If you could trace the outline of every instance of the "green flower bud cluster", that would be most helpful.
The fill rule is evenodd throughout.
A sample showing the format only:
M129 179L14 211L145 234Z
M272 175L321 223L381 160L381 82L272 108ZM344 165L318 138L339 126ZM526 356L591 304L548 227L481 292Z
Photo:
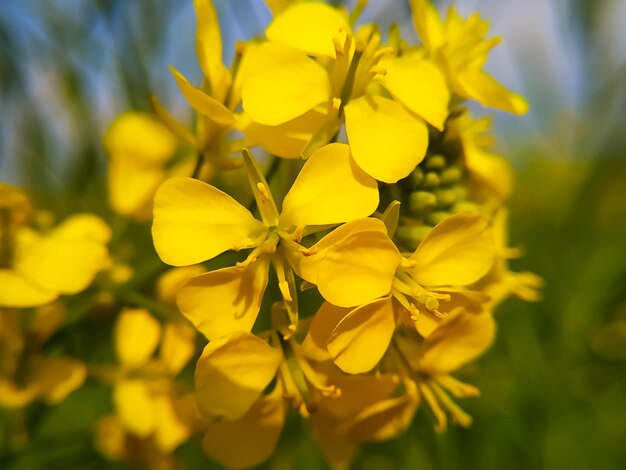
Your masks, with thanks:
M415 249L435 225L453 214L467 210L476 210L476 206L468 197L466 170L463 165L463 161L458 152L437 152L429 153L425 158L406 179L399 182L399 190L394 191L402 202L401 221L396 234L398 241L408 249Z

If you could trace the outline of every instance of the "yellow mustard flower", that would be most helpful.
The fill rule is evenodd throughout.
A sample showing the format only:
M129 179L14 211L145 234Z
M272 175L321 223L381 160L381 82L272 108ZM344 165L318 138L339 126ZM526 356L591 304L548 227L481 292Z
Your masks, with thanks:
M120 314L115 325L114 336L114 347L120 366L116 368L95 365L91 367L93 374L107 381L113 381L113 399L117 418L123 426L125 432L144 439L151 438L161 452L169 453L190 436L193 429L193 421L188 413L179 413L178 404L187 400L173 386L172 380L187 363L195 351L195 334L191 327L181 323L168 322L163 326L144 309L134 309L126 308ZM158 357L152 358L158 346Z
M380 47L380 34L374 26L364 26L353 34L347 15L341 10L320 2L296 2L279 13L266 30L267 41L250 51L241 89L243 110L257 128L249 132L268 137L260 143L281 157L298 157L330 141L344 122L348 141L356 163L367 173L378 180L393 183L408 175L424 157L428 143L427 122L441 130L447 113L449 93L442 73L422 56L388 59L383 67L380 60L394 51L388 47ZM301 136L300 146L283 144L281 135Z
M485 295L465 288L481 279L491 268L494 261L494 247L493 234L484 219L478 213L464 212L452 216L439 223L420 244L413 254L404 258L387 235L387 230L383 222L375 219L358 220L340 227L311 248L312 254L298 266L301 277L318 286L323 297L341 311L341 320L335 325L327 346L337 365L345 371L351 373L367 372L377 364L386 351L397 324L411 325L424 336L430 335L449 311L458 307L473 309L488 299ZM324 321L334 321L338 317L331 315Z
M0 218L2 222L0 230L1 245L0 250L3 263L0 267L0 306L21 308L39 306L53 301L63 294L75 294L86 289L100 270L106 267L109 261L106 245L110 238L110 228L99 218L90 214L78 214L70 217L53 229L45 233L40 233L24 225L11 224L12 212L7 208L0 208Z
M487 150L493 145L493 137L488 134L492 121L488 118L473 119L468 113L463 113L458 117L449 121L446 139L452 141L456 141L460 144L464 163L469 175L468 185L473 199L488 209L497 209L508 199L513 189L513 182L512 169L507 161L502 157Z
M242 148L252 144L244 139L233 139L232 131L241 129L237 110L241 102L241 70L246 68L247 57L243 52L243 46L236 46L236 56L231 71L222 62L222 39L217 15L211 0L194 0L197 19L197 26L195 39L197 55L204 79L201 86L197 87L190 83L185 76L172 66L171 70L180 90L190 105L198 114L196 132L192 133L183 125L175 120L154 96L152 100L153 108L164 124L182 141L198 149L198 160L193 176L201 175L203 165L207 162L215 168L226 169L238 167L240 162L231 158L234 152L240 152Z
M489 26L487 20L482 20L477 12L465 20L460 16L454 7L450 7L444 21L430 0L410 0L414 26L429 57L436 61L445 74L451 90L465 98L474 99L484 106L492 107L516 114L525 114L529 106L523 97L510 91L482 70L491 49L501 41L499 37L485 39Z
M114 120L104 138L104 144L109 154L108 181L109 202L114 211L121 215L143 220L149 219L152 211L152 201L157 188L166 178L165 164L173 157L176 147L176 139L169 130L151 116L143 113L126 112Z
M251 157L246 154L245 159L262 220L256 220L250 212L231 197L213 186L190 178L173 178L165 182L158 191L155 200L154 224L152 232L156 250L164 262L178 266L195 264L211 259L225 251L253 248L246 260L236 266L216 270L193 278L179 291L178 304L184 315L210 340L235 330L250 331L255 322L267 284L269 267L271 262L277 274L281 291L288 308L292 325L297 323L297 292L289 261L293 257L290 252L305 250L298 243L306 227L341 223L371 214L378 204L378 192L376 182L355 165L346 144L331 144L315 152L305 164L289 192L285 197L279 214L264 178Z
M52 405L62 402L72 392L83 384L87 373L86 365L78 360L67 357L48 357L43 353L42 348L46 341L61 325L65 318L65 307L57 302L38 308L28 315L28 327L24 326L25 313L15 309L4 309L0 318L0 406L10 408L23 408L38 399Z
M379 441L393 438L405 430L410 424L419 402L419 397L415 384L410 380L404 380L395 372L371 374L347 375L333 364L333 358L328 351L326 345L336 323L340 321L343 315L343 311L326 302L314 318L301 348L302 353L316 363L316 369L322 371L326 378L327 383L331 383L336 390L334 394L321 396L316 404L316 411L310 415L313 433L325 457L332 468L348 468L359 444L365 442ZM335 321L325 321L330 315Z
M490 296L489 305L492 309L496 307L505 300L512 295L529 302L538 302L541 298L539 290L544 283L541 277L531 272L516 272L509 270L508 260L522 256L522 251L508 246L508 209L502 208L493 215L492 225L495 237L496 255L494 265L488 274L475 286Z
M269 457L273 452L281 432L288 406L298 409L304 417L317 412L317 405L322 397L338 395L336 387L328 384L324 375L314 369L295 338L284 339L275 333L263 333L264 340L246 331L234 331L209 343L205 348L196 366L196 389L200 408L210 419L203 442L204 452L229 468L244 468L256 465ZM264 393L269 386L272 391Z
M456 308L429 337L423 340L414 334L396 335L393 341L392 354L388 355L386 367L391 363L393 368L407 381L413 381L418 392L419 398L429 406L438 421L434 429L438 432L445 431L447 423L446 412L452 416L454 422L464 427L470 426L472 422L471 416L464 412L453 400L450 395L456 398L474 397L479 395L479 390L474 386L461 382L449 374L477 358L492 344L495 333L495 323L490 312L468 313Z

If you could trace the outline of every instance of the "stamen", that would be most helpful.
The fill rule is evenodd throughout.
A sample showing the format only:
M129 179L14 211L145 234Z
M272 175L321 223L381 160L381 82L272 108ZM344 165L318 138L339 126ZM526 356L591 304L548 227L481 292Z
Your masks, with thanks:
M372 77L379 75L385 76L387 73L387 69L383 67L378 65L374 65L370 70L369 72Z
M434 380L450 392L457 398L475 397L480 396L480 390L476 387L472 385L462 382L449 375L435 376Z
M245 268L254 262L262 255L275 253L276 251L278 240L278 236L273 232L269 234L267 239L253 250L247 257L244 261L235 263L238 268Z
M261 199L261 202L265 203L270 200L270 196L269 192L267 188L262 182L258 182L256 185L259 191Z
M278 283L279 289L283 298L286 302L292 302L293 300L290 293L289 292L289 286L286 280Z
M290 324L287 326L287 330L283 335L283 339L286 341L290 340L295 334L297 331L297 325L295 324Z
M381 48L374 53L373 58L374 62L378 62L383 56L394 53L394 48L390 46L389 46Z
M472 417L458 406L440 386L433 382L430 382L430 386L445 409L449 412L452 417L454 422L465 428L471 426L472 422Z
M445 431L447 427L447 418L444 411L439 405L437 399L430 388L427 383L418 382L418 387L423 397L429 406L431 410L437 419L437 423L434 428L437 433L441 433Z
M305 226L301 225L303 226L297 226L292 236L292 239L297 242L300 243L303 237Z
M409 268L407 269L413 268L417 266L417 260L405 258L403 257L400 264L400 267L405 268Z
M343 51L344 47L344 43L342 43L340 38L336 36L334 37L333 38L333 45L335 50L336 56L337 60L338 59L344 56L344 52Z

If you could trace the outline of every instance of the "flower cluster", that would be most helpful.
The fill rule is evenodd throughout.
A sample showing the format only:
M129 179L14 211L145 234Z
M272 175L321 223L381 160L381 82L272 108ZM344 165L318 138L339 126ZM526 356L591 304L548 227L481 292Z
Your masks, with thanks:
M168 265L185 266L205 262L229 250L245 254L232 265L191 278L178 290L177 303L180 310L209 341L197 363L195 376L198 405L211 419L203 445L207 453L229 467L254 466L273 452L288 407L308 418L330 462L345 464L359 442L390 438L405 429L420 404L428 405L437 419L436 430L445 430L447 414L464 427L472 420L451 398L477 395L479 390L450 376L489 347L494 335L493 307L513 292L532 301L540 280L529 274L511 274L505 262L514 252L505 246L505 206L510 184L509 170L502 158L488 152L485 143L486 121L474 120L463 106L464 98L517 114L526 111L525 100L505 89L481 69L496 39L485 39L487 24L476 15L464 20L452 8L443 21L431 4L423 1L412 1L413 22L423 45L409 46L394 28L386 45L376 25L355 26L364 2L351 13L320 2L269 2L275 15L262 40L237 45L237 58L229 74L221 62L218 24L210 3L196 0L198 18L197 49L206 80L198 89L174 70L180 89L213 136L198 143L200 165L237 161L232 151L239 145L270 154L280 172L265 173L247 148L243 148L243 162L254 199L247 207L213 185L191 178L171 178L160 186L154 201L153 239L158 254ZM301 291L316 289L324 300L315 313L302 318ZM258 452L238 452L243 435ZM229 129L237 129L244 137L234 146Z
M313 434L331 467L347 467L361 443L394 438L409 426L418 408L431 409L437 432L445 431L449 417L460 426L470 426L471 418L454 400L479 395L478 389L452 376L489 347L495 335L494 309L510 295L536 301L541 280L533 274L511 272L507 260L520 254L507 245L507 199L511 191L511 172L504 158L490 152L489 120L472 118L465 101L518 114L526 112L526 102L482 70L489 51L499 40L487 37L488 24L477 15L464 19L452 7L443 19L428 0L411 0L412 21L421 43L410 45L395 26L385 35L374 23L357 26L367 2L358 0L353 12L318 1L266 1L274 16L262 38L236 44L234 61L229 68L222 61L222 41L217 15L210 0L194 0L197 17L196 44L203 80L197 87L173 67L174 80L197 115L195 130L180 123L153 97L155 116L128 112L113 123L104 140L109 156L108 188L114 231L110 256L107 250L111 229L95 215L74 215L54 229L34 230L26 224L31 208L25 195L15 188L0 186L0 306L11 313L1 318L3 346L12 362L0 371L2 406L22 407L37 397L56 403L82 384L87 374L111 387L112 410L94 426L96 447L109 459L174 468L173 450L197 433L206 454L228 468L246 468L260 463L273 454L287 415L294 410L311 425ZM90 288L92 303L85 308L92 320L113 319L113 358L88 364L64 358L47 359L37 348L28 348L34 379L19 384L16 375L25 340L40 346L49 334L29 334L17 324L18 309L48 305L61 309L66 298ZM161 261L175 267L167 272L140 253L141 224L149 220L153 208L151 239ZM40 331L52 332L64 320L60 318ZM195 356L194 379L184 372ZM126 240L128 226L138 229Z

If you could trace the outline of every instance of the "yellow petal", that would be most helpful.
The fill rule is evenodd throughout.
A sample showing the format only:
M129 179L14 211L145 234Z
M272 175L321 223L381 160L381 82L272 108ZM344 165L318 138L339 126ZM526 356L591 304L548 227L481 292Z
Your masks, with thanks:
M464 152L467 166L471 176L477 180L475 192L479 195L486 193L483 197L487 199L494 194L498 198L505 201L511 194L513 187L513 178L511 166L505 159L497 155L486 152L473 145L465 145Z
M492 343L495 333L495 323L490 312L476 314L466 313L452 314L425 340L419 365L420 369L433 374L450 372L473 360L487 349Z
M425 48L429 51L433 51L441 46L444 40L443 31L443 25L439 14L433 5L430 0L410 0L413 24Z
M416 264L411 273L417 282L425 286L468 285L478 280L487 273L493 264L495 255L494 241L492 232L483 217L478 212L463 212L454 215L437 224L420 244L411 258Z
M266 30L266 36L271 41L289 46L314 56L320 56L335 57L335 49L333 43L333 38L337 37L341 31L346 32L351 31L346 15L340 10L323 3L313 2L303 2L294 4L279 15L272 21Z
M149 360L158 345L161 334L161 325L147 310L141 309L127 309L122 310L115 325L114 336L115 350L120 363L127 367L132 368L140 367Z
M340 397L332 397L323 401L322 405L324 408L342 421L356 415L378 402L390 398L394 392L398 387L398 377L394 374L384 374L378 375L370 374L348 375L342 374L341 376L333 377L333 382L341 391Z
M13 270L5 269L0 269L0 306L4 307L27 308L46 304L54 300L59 296L58 291L48 290L36 284L26 277L21 275Z
M313 284L317 284L317 275L319 267L319 263L324 259L328 250L336 244L358 232L365 231L381 231L381 221L374 218L364 218L362 219L357 219L342 225L333 230L308 250L302 251L299 245L289 245L289 249L285 250L290 264L297 274L304 279Z
M173 156L176 148L176 138L161 123L148 114L129 112L123 114L114 120L104 138L105 145L110 155L123 155L128 159L145 166L165 164Z
M366 442L386 440L395 437L403 431L411 424L418 402L418 396L412 383L409 382L409 389L401 396L379 401L366 408L355 417L349 420L342 426L342 430L353 440L359 442Z
M171 396L167 394L160 394L155 396L153 401L155 410L156 424L154 434L155 441L160 450L167 453L171 452L182 443L188 439L192 431L190 423L185 422L184 417L178 413Z
M428 133L425 123L412 116L399 104L391 100L377 96L367 96L350 101L345 108L346 130L351 150L356 162L366 173L380 181L388 183L394 183L400 179L406 177L424 157L428 143Z
M169 179L161 185L155 197L154 206L154 220L152 230L155 247L163 262L177 266L195 264L212 258L229 249L239 249L255 246L255 240L266 231L265 226L254 218L250 212L227 194L210 185L191 178L178 177Z
M251 331L257 317L268 281L269 256L262 256L245 268L232 267L216 270L196 277L187 282L179 291L178 298L178 306L182 313L193 323L196 328L210 340L215 339L236 330Z
M0 406L8 408L21 408L26 406L35 400L40 390L36 383L29 383L23 388L19 388L15 383L5 379L0 379Z
M224 420L216 421L210 424L207 430L202 443L203 450L211 457L227 468L242 469L256 466L271 456L275 449L281 432L285 416L285 411L282 397L275 393L258 400L244 416L234 421Z
M328 74L322 67L304 53L284 45L267 42L254 50L245 71L246 75L242 84L243 110L256 122L267 125L277 125L282 124L304 114L318 105L329 100L331 89Z
M117 154L109 161L108 174L108 183L109 199L112 209L120 215L140 217L148 209L152 210L152 202L158 186L165 180L166 172L160 167L148 167L138 164L128 156L124 154Z
M195 332L190 326L180 323L169 323L164 326L163 337L160 349L160 356L161 360L167 367L170 372L175 375L184 367L195 353Z
M170 269L158 278L156 289L156 296L158 300L170 304L175 304L177 292L187 281L196 276L206 273L206 269L201 265L195 265L193 266L179 267Z
M141 437L147 437L153 432L156 424L156 418L154 405L150 391L147 382L137 379L123 380L116 383L113 392L113 399L119 418L127 429Z
M333 359L327 349L327 344L336 326L351 310L335 306L325 301L313 317L307 334L302 344L301 351L307 358L321 362Z
M450 93L447 86L445 76L436 65L417 54L391 58L380 63L386 70L383 83L389 92L400 102L427 122L442 131L448 114L448 106L450 98Z
M465 96L476 100L484 106L491 107L519 115L528 113L528 103L521 95L511 92L489 75L479 70L468 70L458 75L457 79L459 84L462 88L461 92Z
M265 3L272 13L275 16L283 11L292 3L297 0L265 0Z
M390 297L385 297L353 310L337 325L327 345L328 350L335 359L335 364L345 372L353 374L364 373L369 371L376 366L386 351L388 347L395 328L395 320Z
M397 268L402 258L398 250L387 235L385 225L380 220L378 230L358 231L339 241L329 248L318 266L317 285L321 294L328 302L341 307L350 307L362 304L388 294Z
M223 417L228 420L235 420L247 413L269 383L274 378L282 357L280 350L272 347L252 333L237 331L210 342L205 348L196 366L195 379L199 406L202 411L210 415Z
M49 404L55 405L61 402L72 392L79 388L85 381L87 374L87 369L84 363L70 358L55 358L44 360L38 364L35 370L35 382L39 388L41 398Z
M103 220L93 214L83 213L70 216L61 224L54 229L53 233L55 237L76 241L87 240L107 244L111 237L111 230Z
M198 112L206 117L211 121L222 126L231 126L235 121L233 113L221 103L201 90L195 87L179 72L175 68L171 67L172 72L181 91L191 106Z
M28 329L28 333L31 338L42 344L48 340L63 324L66 318L67 309L65 304L61 302L54 302L35 309L33 315L30 319ZM4 330L0 325L0 331Z
M110 460L121 460L124 456L126 452L126 441L127 435L122 422L116 415L108 415L99 419L95 424L93 432L94 436L95 446L97 450Z
M305 147L311 139L316 131L320 128L327 118L327 114L321 112L316 109L312 109L291 120L279 125L273 126L264 125L251 121L243 124L242 129L245 134L256 145L260 145L270 153L283 158L299 158Z
M279 224L286 229L295 226L335 224L369 216L376 208L379 202L378 187L375 181L356 165L351 157L349 147L345 144L334 143L326 146L314 152L305 164L289 192L285 197Z
M97 273L106 266L109 260L105 244L110 235L110 230L99 218L89 215L80 215L69 218L56 229L46 236L40 236L32 232L23 230L18 233L14 265L16 271L46 289L68 294L75 294L87 288Z
M222 61L222 45L220 29L218 19L213 5L211 0L193 0L197 18L196 45L198 59L203 72L209 83L212 96L221 98L226 93L229 83L230 78L229 73Z
M351 441L337 431L337 420L322 409L318 409L310 418L314 437L330 469L345 469L349 468L358 449L358 445Z

